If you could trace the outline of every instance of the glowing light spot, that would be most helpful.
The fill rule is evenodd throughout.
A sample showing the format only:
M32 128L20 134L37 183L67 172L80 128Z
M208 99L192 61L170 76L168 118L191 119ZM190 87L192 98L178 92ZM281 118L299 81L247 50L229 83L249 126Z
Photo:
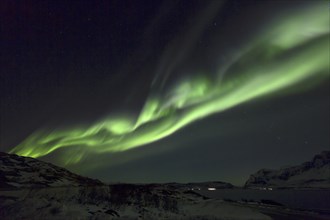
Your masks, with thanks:
M216 189L217 188L210 187L206 190L211 191L215 191Z
M117 119L111 119L104 122L103 123L103 127L107 128L111 133L116 134L122 134L127 133L133 130L134 126L134 124L130 120L123 118L119 118Z

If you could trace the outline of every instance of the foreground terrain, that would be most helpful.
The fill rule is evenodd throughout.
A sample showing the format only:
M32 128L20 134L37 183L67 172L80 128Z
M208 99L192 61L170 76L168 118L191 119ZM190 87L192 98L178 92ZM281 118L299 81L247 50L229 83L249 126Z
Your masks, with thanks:
M269 200L251 201L246 200L242 201L217 198L205 195L201 191L210 189L225 190L239 190L230 184L222 182L213 182L181 184L177 183L159 184L118 184L106 185L99 181L74 174L62 168L31 158L22 157L4 153L0 153L0 219L326 219L330 216L326 213L304 210L289 209L281 204Z

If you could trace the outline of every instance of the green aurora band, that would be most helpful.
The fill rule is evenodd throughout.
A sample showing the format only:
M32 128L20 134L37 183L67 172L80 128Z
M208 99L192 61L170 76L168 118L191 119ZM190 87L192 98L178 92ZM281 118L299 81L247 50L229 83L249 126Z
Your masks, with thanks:
M150 95L139 115L135 117L109 117L86 127L81 127L59 130L55 130L51 132L41 131L35 132L9 152L20 155L34 157L41 157L49 154L61 148L65 150L61 159L64 165L82 162L84 157L90 153L121 152L151 143L166 137L191 123L216 113L222 112L249 101L275 94L282 93L288 90L296 90L313 86L318 83L329 79L329 11L327 7L319 6L306 9L274 21L259 33L257 38L248 43L236 59L225 68L220 68L214 79L202 74L189 79L183 80L177 84L164 96L154 94ZM69 149L71 153L66 153Z

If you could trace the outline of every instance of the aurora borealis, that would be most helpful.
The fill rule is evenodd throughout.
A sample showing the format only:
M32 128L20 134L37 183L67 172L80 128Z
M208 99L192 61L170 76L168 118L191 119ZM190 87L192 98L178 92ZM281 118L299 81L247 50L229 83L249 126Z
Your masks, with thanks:
M225 2L211 2L210 6L206 4L205 9L198 12L197 23L186 28L179 38L181 43L173 43L161 50L157 50L158 59L153 67L143 69L151 76L142 86L149 88L147 94L141 101L142 105L140 109L116 111L116 106L112 106L112 111L96 120L90 120L86 123L72 123L62 126L36 130L17 145L11 148L8 152L31 157L39 157L50 156L60 150L56 160L61 166L70 166L76 164L84 164L90 155L97 158L97 155L112 154L129 151L153 143L153 148L157 148L157 143L161 140L168 138L182 129L216 114L221 114L250 102L263 102L267 100L272 100L274 96L305 92L316 88L329 80L329 14L325 13L324 2L318 1L307 6L301 5L289 10L282 10L279 14L274 13L269 20L263 22L232 49L230 58L220 62L224 53L218 45L224 44L221 29L213 35L210 43L212 59L216 61L212 68L190 68L186 70L178 68L179 63L184 63L192 55L201 60L206 59L196 50L196 45L213 19L221 14L226 6ZM126 97L121 93L119 97Z

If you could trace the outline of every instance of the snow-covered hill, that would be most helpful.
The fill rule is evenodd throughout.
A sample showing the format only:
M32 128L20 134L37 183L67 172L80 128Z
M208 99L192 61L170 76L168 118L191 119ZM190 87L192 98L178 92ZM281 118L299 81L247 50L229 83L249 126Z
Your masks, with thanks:
M99 181L79 176L57 166L34 159L1 153L0 158L0 182L2 187L0 189L0 219L114 219L271 219L257 210L241 205L214 199L209 199L204 196L199 195L196 191L188 190L181 183L179 187L175 187L174 184L143 184L139 185L129 184L122 184L104 185ZM218 182L217 186L227 186L227 184Z
M0 188L24 188L47 187L77 186L83 186L102 185L101 181L80 176L69 171L65 169L33 158L17 156L18 155L0 152Z
M316 155L312 160L301 164L301 165L284 168L279 170L261 169L256 173L251 175L247 181L244 187L251 188L315 188L330 188L330 151L325 151L320 154Z
M178 191L168 190L166 187L153 185L138 185L121 184L117 185L89 187L54 187L35 189L27 189L4 191L0 191L0 219L234 219L272 219L256 210L241 205L233 204L219 200L208 199L190 191Z

